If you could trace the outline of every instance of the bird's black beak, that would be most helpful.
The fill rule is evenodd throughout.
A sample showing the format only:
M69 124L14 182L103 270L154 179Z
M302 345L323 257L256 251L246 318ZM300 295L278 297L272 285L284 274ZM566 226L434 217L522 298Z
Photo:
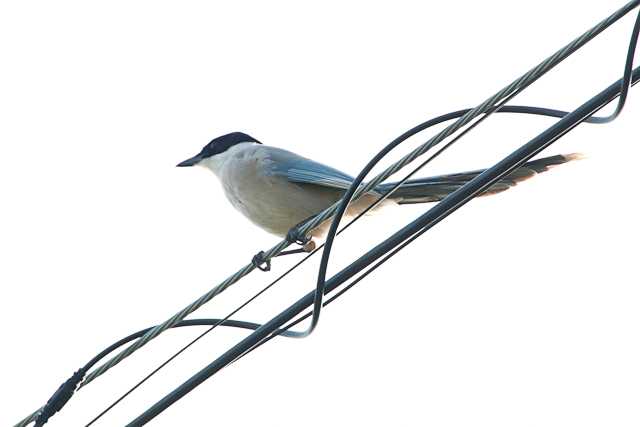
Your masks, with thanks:
M195 165L201 161L202 159L201 155L197 155L195 156L183 161L175 166L179 167L189 167Z

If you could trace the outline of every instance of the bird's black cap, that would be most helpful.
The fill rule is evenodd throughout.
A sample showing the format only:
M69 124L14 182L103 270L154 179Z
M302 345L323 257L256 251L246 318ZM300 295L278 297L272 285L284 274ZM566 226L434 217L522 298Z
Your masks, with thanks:
M202 160L227 151L231 147L241 143L250 142L261 144L259 141L247 134L240 132L234 132L215 138L210 142L196 155L178 164L177 167L182 167L193 166Z

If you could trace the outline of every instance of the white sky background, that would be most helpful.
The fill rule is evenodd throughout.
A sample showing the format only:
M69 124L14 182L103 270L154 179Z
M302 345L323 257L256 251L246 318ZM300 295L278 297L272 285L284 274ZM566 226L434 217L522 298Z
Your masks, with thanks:
M246 131L265 143L287 148L355 175L380 148L411 126L434 116L478 104L624 3L580 0L521 2L488 0L481 2L326 2L314 5L297 2L4 2L0 7L0 237L0 321L3 341L0 425L13 424L44 403L63 380L110 343L134 331L161 322L280 240L254 227L227 203L213 175L203 170L174 168L214 137L234 130ZM325 311L316 334L305 340L276 339L209 380L153 421L151 425L317 426L350 425L632 426L640 420L639 326L637 169L640 96L636 88L621 119L608 126L581 126L544 154L583 152L589 159L566 165L497 196L474 201L436 227ZM631 15L518 98L515 103L571 109L620 77L633 20ZM170 331L77 394L49 426L81 426L202 329ZM489 166L554 122L546 118L502 116L492 118L423 172L422 176ZM247 334L245 330L221 329L209 335L95 425L124 425ZM339 239L330 268L332 273L430 207L424 204L395 210L380 218L370 218ZM315 263L310 263L236 319L264 322L315 286ZM272 274L256 272L191 317L221 317L293 262L293 258L276 260ZM434 134L428 132L401 151Z

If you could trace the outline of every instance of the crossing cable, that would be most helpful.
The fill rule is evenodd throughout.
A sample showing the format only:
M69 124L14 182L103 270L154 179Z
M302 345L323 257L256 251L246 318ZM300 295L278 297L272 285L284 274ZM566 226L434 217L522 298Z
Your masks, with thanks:
M514 90L509 96L515 95L565 58L638 5L639 1L632 1L619 11L614 14L564 48L487 101L474 109L466 111L461 119L408 155L357 191L352 191L351 196L357 198L406 165L451 134L455 132L479 115L496 108L494 100L498 100ZM81 385L85 385L127 356L163 331L179 323L182 319L177 319L176 315L164 323L150 330L135 344L119 354L120 358L116 357L106 364L89 374ZM234 280L235 275L220 285L178 314L188 311L183 318L247 273L244 273ZM303 226L300 231L304 233L332 215L337 208L334 206ZM626 99L626 91L622 90L617 110L612 116L617 116L621 111ZM267 252L267 258L272 257L271 253L275 253L282 249L277 249L286 242L284 241ZM631 73L625 75L628 91ZM605 122L600 119L593 119L592 122ZM346 207L345 198L342 202L342 208ZM333 230L332 241L336 230ZM603 119L610 121L610 117ZM635 38L637 42L637 31Z

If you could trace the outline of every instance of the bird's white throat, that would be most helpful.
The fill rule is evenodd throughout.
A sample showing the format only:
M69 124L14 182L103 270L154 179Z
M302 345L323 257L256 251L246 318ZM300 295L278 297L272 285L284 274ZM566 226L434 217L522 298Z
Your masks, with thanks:
M206 168L212 171L216 176L220 177L222 171L229 163L229 161L235 158L241 157L246 150L259 144L252 142L248 142L235 145L231 147L226 151L204 159L199 162L198 165Z

